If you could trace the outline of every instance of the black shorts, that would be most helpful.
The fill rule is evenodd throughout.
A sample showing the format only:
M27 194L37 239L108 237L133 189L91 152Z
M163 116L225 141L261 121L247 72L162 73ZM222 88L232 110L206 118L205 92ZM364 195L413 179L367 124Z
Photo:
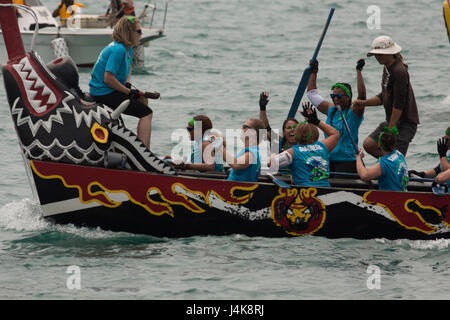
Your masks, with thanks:
M148 105L144 104L138 100L134 99L131 99L125 94L117 91L113 91L112 93L106 95L98 96L93 96L96 102L104 104L108 106L114 110L124 101L129 99L130 100L130 104L127 108L123 113L127 115L133 116L138 118L142 118L153 113L152 109Z
M397 142L396 149L401 152L405 157L410 143L414 137L417 130L417 124L413 123L402 122L397 124L397 128L399 132L399 134L397 138ZM388 123L385 121L379 124L379 126L368 136L378 143L378 139L381 132Z

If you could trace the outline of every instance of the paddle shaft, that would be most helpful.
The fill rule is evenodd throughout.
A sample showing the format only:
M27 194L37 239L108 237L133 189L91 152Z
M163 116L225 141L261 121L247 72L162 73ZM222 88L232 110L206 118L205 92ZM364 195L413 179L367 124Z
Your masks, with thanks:
M330 172L330 175L336 175L349 176L357 178L359 178L359 176L357 173L339 172ZM433 182L434 180L435 179L429 178L419 178L409 177L409 181L418 182Z
M354 140L347 122L345 117L342 111L342 109L340 105L336 105L336 107L340 113L342 119L345 127L350 138L356 154L359 152L358 146L356 144Z
M292 103L290 110L288 114L288 118L294 118L295 116L308 83L311 73L311 67L309 64L304 71ZM318 54L329 25L334 12L336 8L331 8L329 15L321 36L315 50L312 59L313 63L316 59Z

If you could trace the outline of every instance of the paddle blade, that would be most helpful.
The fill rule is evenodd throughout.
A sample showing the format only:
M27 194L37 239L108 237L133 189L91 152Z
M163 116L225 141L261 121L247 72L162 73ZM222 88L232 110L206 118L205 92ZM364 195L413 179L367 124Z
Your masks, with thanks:
M267 174L276 185L282 188L289 189L293 188L285 182L276 178L269 172L267 172Z
M300 103L300 102L307 87L310 78L311 72L311 68L312 67L308 66L303 73L303 74L298 87L288 115L288 118L294 118L298 110Z

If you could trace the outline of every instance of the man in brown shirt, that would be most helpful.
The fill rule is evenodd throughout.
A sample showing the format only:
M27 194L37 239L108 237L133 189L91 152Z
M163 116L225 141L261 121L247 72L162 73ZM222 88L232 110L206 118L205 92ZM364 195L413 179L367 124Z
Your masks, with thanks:
M375 55L378 62L384 66L382 81L381 85L382 89L381 93L372 98L365 100L357 100L353 103L358 106L375 106L384 105L386 116L386 121L382 122L364 141L363 147L368 153L377 158L381 157L381 151L378 145L378 137L383 130L393 130L398 132L396 149L406 156L409 144L412 140L416 132L419 121L418 111L413 90L411 85L408 71L408 67L404 62L400 52L401 48L393 42L391 38L386 36L380 36L373 41L372 45L372 49L366 56Z

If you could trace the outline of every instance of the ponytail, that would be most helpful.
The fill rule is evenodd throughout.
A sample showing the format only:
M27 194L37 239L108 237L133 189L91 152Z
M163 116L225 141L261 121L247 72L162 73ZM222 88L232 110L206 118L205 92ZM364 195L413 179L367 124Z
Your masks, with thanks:
M400 61L408 70L408 65L405 61L402 55L400 54L402 53L398 53L394 55L394 57L396 60L400 60Z

